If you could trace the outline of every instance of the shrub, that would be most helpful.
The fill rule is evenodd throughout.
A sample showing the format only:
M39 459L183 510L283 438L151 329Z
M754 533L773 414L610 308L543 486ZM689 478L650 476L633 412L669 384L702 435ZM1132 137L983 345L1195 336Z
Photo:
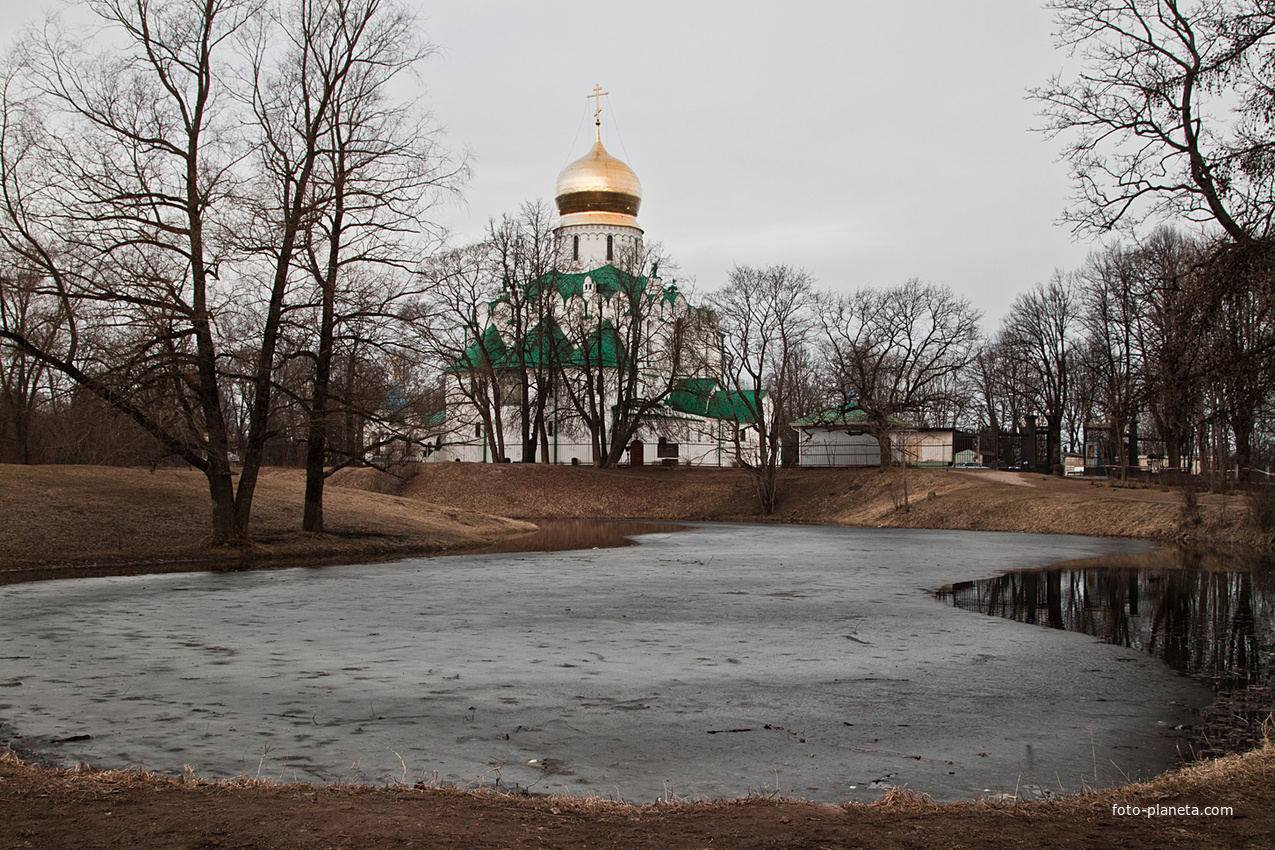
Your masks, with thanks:
M1263 533L1270 533L1275 532L1275 485L1268 483L1261 483L1253 486L1249 494L1249 507L1251 519L1255 527Z

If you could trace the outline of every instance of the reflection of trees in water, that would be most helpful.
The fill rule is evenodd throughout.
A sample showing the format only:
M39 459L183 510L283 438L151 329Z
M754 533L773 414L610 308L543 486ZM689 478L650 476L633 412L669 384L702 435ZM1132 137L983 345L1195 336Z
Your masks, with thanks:
M1023 622L1084 633L1117 645L1138 649L1160 657L1174 668L1201 678L1217 689L1230 690L1272 685L1270 657L1275 648L1275 570L1206 571L1199 569L1200 554L1176 550L1177 564L1164 564L1165 553L1158 553L1154 568L1099 567L1018 572L983 581L958 583L939 595L959 607Z
M1248 750L1262 741L1264 724L1275 706L1275 564L1269 559L1246 564L1228 563L1224 553L1171 549L1148 554L1087 561L1073 568L1014 573L989 580L956 584L938 595L959 607L1029 623L1089 634L1111 643L1144 651L1207 683L1216 693L1215 703L1202 711L1198 724L1190 730L1189 745L1198 758Z

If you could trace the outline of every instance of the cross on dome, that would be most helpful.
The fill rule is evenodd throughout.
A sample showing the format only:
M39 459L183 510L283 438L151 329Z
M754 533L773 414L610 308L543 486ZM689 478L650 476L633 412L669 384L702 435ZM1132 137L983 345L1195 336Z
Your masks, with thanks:
M600 128L600 114L602 110L600 100L602 96L609 95L609 92L602 91L600 84L596 84L592 94L587 95L587 98L595 99L595 125Z

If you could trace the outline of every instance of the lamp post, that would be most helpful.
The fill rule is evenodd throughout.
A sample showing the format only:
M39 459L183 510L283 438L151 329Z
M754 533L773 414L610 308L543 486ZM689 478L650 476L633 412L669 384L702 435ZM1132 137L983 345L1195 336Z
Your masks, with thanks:
M909 446L911 434L916 432L911 429L904 429L900 432L903 438L902 454L903 470L903 491L904 511L910 514L910 507L907 482L907 471L910 454L910 450Z

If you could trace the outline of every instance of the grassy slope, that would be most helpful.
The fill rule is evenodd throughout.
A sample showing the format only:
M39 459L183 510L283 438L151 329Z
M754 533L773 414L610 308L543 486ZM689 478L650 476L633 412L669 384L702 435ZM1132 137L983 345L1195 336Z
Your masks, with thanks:
M739 469L650 469L618 470L526 465L423 464L404 480L369 469L345 470L331 480L326 497L327 534L319 536L300 533L303 480L300 469L265 469L254 500L253 545L242 551L212 550L208 545L209 502L203 475L188 469L147 470L81 466L0 466L0 568L26 568L66 564L309 558L353 560L479 545L529 527L500 517L760 520L750 478ZM1162 539L1193 537L1203 541L1270 545L1271 540L1252 533L1243 500L1212 495L1202 498L1202 524L1184 527L1181 493L1155 488L1114 488L1108 484L991 471L909 470L909 511L901 510L902 472L862 470L795 470L782 473L780 505L771 519L841 525L898 526L1065 533Z
M782 472L780 502L772 519L840 525L894 526L1061 533L1158 539L1194 538L1204 541L1246 544L1271 543L1249 530L1245 503L1237 497L1202 496L1202 523L1184 526L1181 491L1154 487L1113 487L1110 483L981 470L918 469L908 470L909 511L901 510L903 483L901 469L808 469ZM425 464L401 481L373 470L350 470L334 479L340 486L366 488L488 513L525 518L568 518L760 520L750 479L744 471L728 469L670 469L598 470L590 468L517 465Z
M144 469L80 466L0 466L0 567L11 569L65 564L110 563L190 559L216 561L256 558L329 557L356 559L372 556L480 545L507 534L528 530L527 524L416 500L350 489L329 488L325 501L327 534L319 536L300 533L303 480L301 470L266 470L261 477L254 502L252 533L255 543L245 551L214 550L208 546L210 506L205 479L198 471L181 469Z

